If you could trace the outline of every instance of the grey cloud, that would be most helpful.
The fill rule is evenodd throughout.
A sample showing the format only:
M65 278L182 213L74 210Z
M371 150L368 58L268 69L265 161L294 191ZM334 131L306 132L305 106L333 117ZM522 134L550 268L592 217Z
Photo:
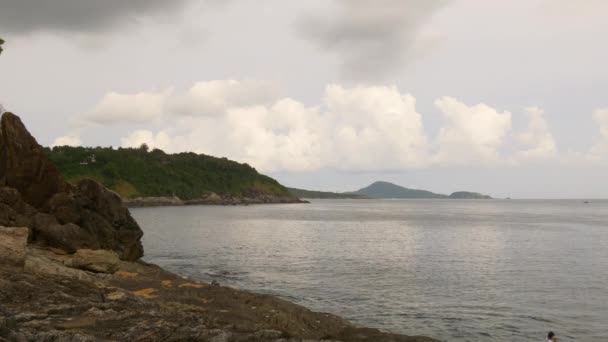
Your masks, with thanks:
M420 28L431 18L434 13L448 3L448 0L336 0L338 7L338 12L330 16L324 15L310 15L302 17L299 23L300 32L303 36L316 42L323 48L338 54L341 63L342 73L346 79L354 81L370 81L382 80L405 64L411 56Z
M189 0L52 0L0 0L0 29L6 33L24 34L42 31L59 31L93 33L106 31L121 26L135 23L147 17L173 13L183 8Z

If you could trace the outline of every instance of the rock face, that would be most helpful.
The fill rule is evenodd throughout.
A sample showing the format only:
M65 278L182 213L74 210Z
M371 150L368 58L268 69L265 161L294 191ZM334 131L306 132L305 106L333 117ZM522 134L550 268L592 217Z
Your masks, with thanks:
M8 112L2 115L0 122L0 185L10 187L18 190L24 200L29 204L35 207L39 207L55 194L66 190L67 184L63 179L59 172L46 156L43 149L30 134L17 116Z
M136 260L143 256L143 248L140 241L143 233L126 208L118 195L92 180L84 179L74 186L67 183L47 157L43 149L29 133L19 118L11 113L4 113L0 121L0 225L11 226L25 226L32 229L32 239L34 243L58 248L72 254L80 249L105 249L115 251L122 260Z
M0 226L0 263L2 263L14 266L23 266L25 262L27 240L29 233L29 229L26 227L4 227Z

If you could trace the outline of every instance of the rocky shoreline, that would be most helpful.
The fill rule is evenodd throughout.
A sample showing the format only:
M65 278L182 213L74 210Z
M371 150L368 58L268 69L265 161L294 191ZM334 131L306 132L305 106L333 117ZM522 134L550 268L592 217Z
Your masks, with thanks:
M89 250L83 250L71 255L52 249L27 246L22 252L23 259L0 262L0 341L262 341L374 341L431 342L436 340L425 337L411 337L380 332L376 329L360 328L335 315L313 312L301 306L267 295L257 294L182 278L159 267L140 261L121 261L113 252L103 251L95 255ZM0 226L0 235L12 230ZM24 239L23 229L15 239Z
M305 203L310 202L294 197L269 195L264 193L251 194L247 196L238 196L226 194L221 195L211 192L197 199L183 200L176 196L168 197L144 197L129 199L123 199L123 203L128 207L134 208L143 207L177 206L194 205L220 205L224 206L239 205L272 204L282 204Z
M74 186L66 182L18 117L11 113L4 113L0 120L0 342L17 341L67 342L86 341L209 341L213 342L298 341L372 341L431 342L436 340L425 337L412 337L381 332L375 329L360 328L335 315L313 312L303 307L272 296L257 294L183 278L141 260L144 252L141 240L143 233L118 195L92 180L82 180Z

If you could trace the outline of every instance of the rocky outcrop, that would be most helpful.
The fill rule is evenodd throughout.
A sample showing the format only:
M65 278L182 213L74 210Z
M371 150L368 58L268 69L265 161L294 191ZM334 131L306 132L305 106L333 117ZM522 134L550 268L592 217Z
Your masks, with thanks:
M79 249L105 249L115 251L122 260L136 260L143 256L143 248L140 241L143 233L117 194L105 188L95 181L86 179L80 181L74 186L67 183L47 157L43 149L29 133L19 118L11 113L4 113L0 121L0 225L11 226L25 226L32 229L31 241L41 245L55 247L72 254Z
M67 190L68 186L56 168L46 156L43 149L30 134L17 116L8 112L3 114L0 120L0 185L16 189L21 195L24 201L35 207L39 207L55 194Z

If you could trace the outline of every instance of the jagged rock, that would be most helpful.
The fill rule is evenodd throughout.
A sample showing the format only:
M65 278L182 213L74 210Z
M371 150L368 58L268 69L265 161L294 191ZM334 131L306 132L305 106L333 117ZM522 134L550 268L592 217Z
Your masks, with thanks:
M17 189L25 201L34 207L39 207L56 193L65 191L68 187L59 172L46 156L43 149L29 133L19 118L10 112L6 112L2 116L0 123L0 186L7 186Z
M26 227L6 227L0 226L0 263L16 266L23 266L25 262L27 240L29 233L29 229Z
M79 213L81 219L79 223L84 230L94 235L99 243L101 248L117 251L123 260L136 260L143 256L143 247L140 241L143 233L138 225L122 202L120 196L92 180L85 179L78 183L75 198L76 202L82 210Z
M32 228L32 216L36 213L35 209L21 199L19 192L15 189L7 187L0 187L0 225L9 226L23 226Z
M99 273L113 273L117 270L120 263L120 260L115 252L106 250L101 250L79 249L74 255L72 259L72 267L94 272Z
M118 195L92 180L82 180L75 187L66 183L52 163L47 157L43 149L29 133L19 118L11 113L4 113L0 121L0 225L25 226L33 229L32 239L51 247L56 247L72 253L79 249L106 249L116 251L123 260L136 260L143 256L143 248L140 241L143 233L126 208Z

